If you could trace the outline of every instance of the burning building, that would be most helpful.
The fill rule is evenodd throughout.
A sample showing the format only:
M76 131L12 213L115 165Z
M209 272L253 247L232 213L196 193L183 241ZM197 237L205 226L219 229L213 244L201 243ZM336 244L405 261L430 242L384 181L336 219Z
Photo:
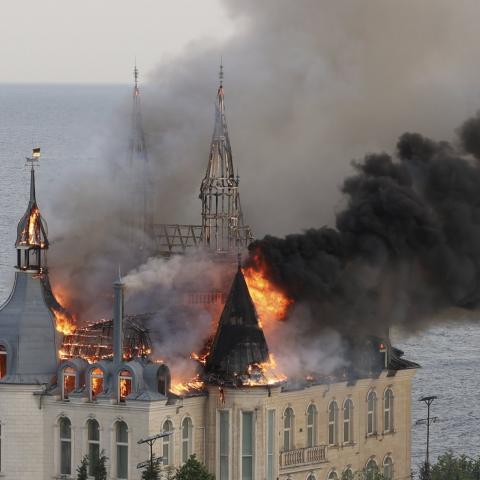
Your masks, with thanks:
M418 365L402 358L402 352L393 348L387 338L368 338L368 349L352 341L352 363L329 376L306 375L302 378L287 378L277 366L264 333L266 314L278 322L292 301L277 291L264 292L268 280L259 273L238 265L227 293L215 295L215 303L223 303L210 343L194 357L198 360L197 376L172 384L168 364L153 360L163 353L154 351L140 316L128 317L124 311L124 284L120 276L114 281L113 318L74 330L69 313L63 309L50 287L45 253L49 246L46 226L36 202L34 165L32 161L30 203L18 226L16 275L12 293L0 312L0 472L6 479L49 478L71 478L85 454L92 469L102 450L108 458L109 478L120 480L141 478L137 465L149 457L149 448L138 440L166 433L154 444L154 452L161 460L163 470L181 465L194 453L219 480L336 480L353 477L354 471L382 471L388 480L410 477L411 381ZM226 126L221 81L217 96L216 122L207 174L202 183L202 222L200 238L216 252L231 257L252 238L249 229L244 226Z

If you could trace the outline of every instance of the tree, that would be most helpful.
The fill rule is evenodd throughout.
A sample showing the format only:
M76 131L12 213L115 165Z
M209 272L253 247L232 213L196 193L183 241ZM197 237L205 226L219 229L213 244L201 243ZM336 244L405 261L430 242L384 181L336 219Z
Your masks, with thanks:
M100 455L96 460L93 466L93 470L92 471L94 479L95 480L107 480L107 471L106 464L108 459L105 455L103 449Z
M153 455L152 458L152 463L149 462L148 466L143 470L142 475L142 480L159 480L160 469L160 465L157 462L157 458L156 460L155 455Z
M480 458L474 459L463 455L455 456L452 450L447 450L447 452L437 458L437 462L431 466L430 480L480 480Z
M181 468L177 470L174 480L215 480L215 477L207 471L206 467L197 460L195 454L190 456L190 457L187 461Z
M80 464L77 468L77 480L88 480L88 455L85 455L82 459Z

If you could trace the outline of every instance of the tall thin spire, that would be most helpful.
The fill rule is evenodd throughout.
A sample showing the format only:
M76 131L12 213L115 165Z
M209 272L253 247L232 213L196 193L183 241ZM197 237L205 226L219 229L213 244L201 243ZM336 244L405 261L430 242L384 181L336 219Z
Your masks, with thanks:
M223 82L224 78L223 62L221 60L219 72L219 85L215 105L215 120L207 170L202 182L200 192L200 198L202 202L202 226L203 242L205 246L219 253L234 253L240 245L245 247L251 241L252 237L249 227L244 226L239 193L239 181L234 172L232 151L230 143L225 113L224 92Z
M132 131L130 141L130 151L129 166L131 170L130 178L132 179L132 193L133 213L130 224L130 234L133 251L138 251L146 253L146 248L149 241L153 235L153 185L150 165L146 145L141 110L139 80L139 70L135 61L133 73L134 77L132 119Z

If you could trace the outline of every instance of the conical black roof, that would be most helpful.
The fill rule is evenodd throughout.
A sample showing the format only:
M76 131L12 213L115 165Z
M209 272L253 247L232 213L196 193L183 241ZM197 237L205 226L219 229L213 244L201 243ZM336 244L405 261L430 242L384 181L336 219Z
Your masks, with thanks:
M207 374L212 373L229 377L233 375L242 375L248 373L248 367L253 364L259 364L267 361L269 356L267 343L263 331L260 327L254 305L240 267L236 274L226 303L219 321L217 330L205 368Z

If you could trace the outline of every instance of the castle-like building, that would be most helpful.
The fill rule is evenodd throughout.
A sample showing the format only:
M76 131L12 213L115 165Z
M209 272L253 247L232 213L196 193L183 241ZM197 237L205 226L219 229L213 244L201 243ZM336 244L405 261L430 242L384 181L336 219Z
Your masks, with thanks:
M377 470L389 480L410 479L411 419L411 381L417 365L402 358L402 352L392 347L388 340L369 339L365 348L361 347L352 367L336 377L291 382L266 380L262 367L269 360L269 350L241 268L236 271L220 317L210 352L200 372L203 387L180 394L171 393L169 366L152 361L148 351L132 353L125 348L124 285L119 275L114 284L112 356L96 360L80 356L61 360L62 335L57 329L57 319L65 312L55 299L49 284L46 254L49 247L46 224L40 213L35 193L35 170L32 162L29 205L19 224L16 243L17 263L12 293L0 310L0 476L9 480L76 479L76 468L86 455L91 469L102 452L106 454L109 480L141 479L137 466L150 457L149 445L158 434L164 433L153 444L153 452L161 458L162 470L180 466L194 453L219 480L336 480L353 478L354 472L365 470L368 479ZM234 174L223 106L223 84L217 94L216 126L210 156L216 160L202 183L202 237L217 251L225 251L243 242L237 178ZM227 209L236 215L214 218L212 198L229 194Z

